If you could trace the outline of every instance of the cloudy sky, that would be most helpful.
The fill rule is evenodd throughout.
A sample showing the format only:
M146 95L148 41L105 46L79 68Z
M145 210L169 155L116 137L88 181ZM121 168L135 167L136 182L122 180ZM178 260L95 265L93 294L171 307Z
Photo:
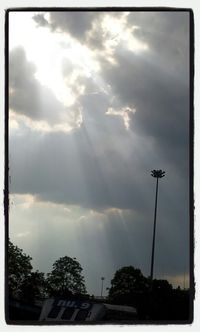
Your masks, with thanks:
M87 289L90 294L100 295L101 277L105 276L105 287L109 287L110 281L118 268L129 265L140 268L145 276L150 275L150 267L155 191L155 179L149 175L152 169L164 169L167 175L159 183L159 189L154 278L166 278L175 285L188 286L189 256L189 41L189 12L49 12L9 12L9 139L10 193L10 216L9 231L11 240L33 258L33 267L44 272L50 272L53 262L60 257L67 255L76 258L82 264Z

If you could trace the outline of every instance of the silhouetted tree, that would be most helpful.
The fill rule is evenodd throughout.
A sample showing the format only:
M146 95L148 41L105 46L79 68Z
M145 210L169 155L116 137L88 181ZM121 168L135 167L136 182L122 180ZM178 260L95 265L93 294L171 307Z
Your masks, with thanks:
M9 295L13 297L19 297L21 292L21 289L22 285L27 278L31 274L32 268L31 262L32 258L24 253L22 252L24 251L17 246L15 246L9 239L8 244L8 281Z
M133 293L143 292L147 290L149 287L149 280L143 276L142 272L138 269L137 269L132 266L128 266L126 267L122 267L121 269L117 270L115 274L113 279L111 281L111 287L109 291L109 297L112 299L120 298L124 298Z
M172 290L173 288L171 284L166 280L163 280L159 279L161 280L154 279L152 285L152 290L154 293L165 294L169 294Z
M31 272L24 280L21 286L20 293L20 299L25 300L31 302L33 302L38 299L43 298L46 296L46 291L45 293L46 286L46 282L45 278L44 273L40 272L38 270L34 272Z
M189 314L189 296L181 291L179 290L174 291L172 285L166 280L160 280L154 279L151 283L151 279L144 277L140 270L136 269L132 266L124 267L116 271L114 277L111 281L111 287L109 293L109 298L113 303L133 305L137 308L138 316L139 319L167 320L174 319L187 319Z
M82 275L82 268L79 262L75 258L73 259L67 256L63 256L54 262L52 272L47 274L47 288L50 296L66 296L80 294L85 294L86 292L84 278Z

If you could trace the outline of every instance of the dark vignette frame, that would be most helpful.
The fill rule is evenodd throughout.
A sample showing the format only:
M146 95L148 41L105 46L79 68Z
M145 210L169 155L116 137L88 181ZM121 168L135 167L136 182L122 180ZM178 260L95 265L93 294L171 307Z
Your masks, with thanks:
M4 117L5 129L4 136L5 140L4 147L5 151L4 180L4 193L5 239L5 283L5 302L4 300L5 317L6 323L10 325L23 325L28 326L33 325L37 326L46 325L44 326L52 325L56 326L61 325L114 325L136 325L141 324L146 325L153 324L157 325L162 324L192 324L194 317L195 282L194 275L194 188L194 117L194 15L191 8L156 7L20 7L5 10L5 64L5 102ZM190 250L190 274L189 293L190 295L189 320L172 320L163 321L147 320L143 321L141 320L113 322L97 322L55 322L23 321L15 321L9 319L8 310L9 303L8 294L8 249L9 227L9 185L10 181L9 168L9 90L9 12L20 12L22 11L26 12L35 11L46 12L53 11L57 11L61 12L65 11L72 12L78 11L85 12L105 12L116 11L120 12L125 11L139 12L143 11L148 12L167 12L189 12L189 29L190 35L189 60L190 64L189 85L190 92L189 105L190 108L189 113L189 175L189 209L190 213L189 220L190 224L189 226L190 234L189 232L190 242L189 246Z

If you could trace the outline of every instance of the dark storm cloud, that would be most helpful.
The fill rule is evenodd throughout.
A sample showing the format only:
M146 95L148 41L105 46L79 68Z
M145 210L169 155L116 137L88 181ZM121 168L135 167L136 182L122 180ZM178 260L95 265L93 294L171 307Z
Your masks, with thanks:
M19 114L24 115L34 120L44 120L51 124L59 123L64 115L66 114L67 110L59 101L55 96L50 89L40 84L34 75L36 72L36 68L32 62L27 61L25 52L23 48L19 47L11 51L9 57L9 65L10 69L9 74L9 83L10 95L9 100L10 108Z
M84 14L81 12L76 12L71 11L67 12L51 12L49 13L50 17L50 19L48 23L49 29L50 27L53 31L58 30L69 33L76 38L83 39L88 30L90 30L92 25L93 20L96 16L97 14L93 12L85 12ZM35 15L33 18L38 24L42 26L46 25L46 20L42 14L40 15Z
M119 65L115 71L110 68L105 71L105 75L114 92L118 97L122 104L127 103L136 107L136 112L130 115L132 119L131 125L131 129L141 135L152 138L162 154L173 163L175 161L180 169L185 168L185 163L188 159L189 127L189 94L188 77L184 78L188 81L183 82L168 74L166 69L162 70L158 70L156 64L152 63L145 59L136 57L131 55L127 56L118 56ZM130 72L130 66L132 69Z
M115 58L117 65L114 70L108 62L104 62L104 79L112 86L113 92L118 98L122 105L124 103L135 106L137 112L130 115L132 118L131 129L141 135L152 138L155 142L159 153L162 153L167 162L174 163L174 167L181 170L186 176L188 169L189 118L189 67L188 50L189 32L186 28L188 23L186 14L171 15L168 13L148 13L140 14L135 13L130 15L131 21L137 24L142 24L138 37L143 39L149 46L149 52L140 56L136 55L132 52L122 50L118 50L115 54ZM160 45L162 45L162 49L160 52ZM164 20L164 27L161 25Z
M134 35L140 40L146 42L150 45L151 49L154 53L159 55L159 62L170 70L176 70L176 75L180 77L181 73L188 74L188 66L184 66L184 61L186 64L189 60L189 50L188 46L189 40L189 13L185 12L139 12L135 13L133 12L128 15L127 21L130 26L134 25L138 26L138 29L134 30Z

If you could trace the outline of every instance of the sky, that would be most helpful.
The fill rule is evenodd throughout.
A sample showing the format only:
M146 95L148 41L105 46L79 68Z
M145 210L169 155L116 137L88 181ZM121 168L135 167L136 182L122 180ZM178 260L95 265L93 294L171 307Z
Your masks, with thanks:
M93 12L9 12L9 150L10 186L9 235L12 242L33 258L33 268L49 273L55 260L66 255L76 258L82 266L88 292L95 295L101 295L101 276L105 277L104 286L108 288L116 270L124 266L132 265L140 269L145 276L150 275L150 268L156 181L150 174L152 169L166 170L166 176L159 181L154 277L168 280L175 286L187 287L189 279L189 110L189 12Z

